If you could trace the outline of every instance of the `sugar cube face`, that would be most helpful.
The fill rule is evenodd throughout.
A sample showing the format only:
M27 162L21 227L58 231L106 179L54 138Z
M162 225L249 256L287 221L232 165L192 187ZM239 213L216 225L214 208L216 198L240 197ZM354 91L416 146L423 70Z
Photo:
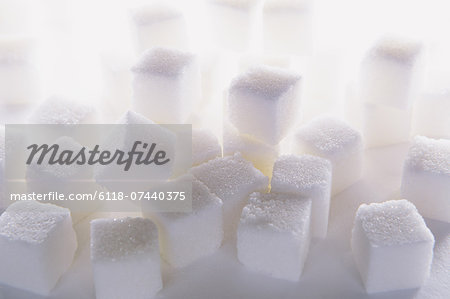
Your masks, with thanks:
M365 286L368 293L384 292L400 289L416 288L422 285L429 274L433 255L434 237L422 218L413 204L406 200L395 200L382 203L363 204L359 207L356 214L351 241L352 249L355 261Z
M266 194L252 193L247 204L243 209L237 234L237 248L239 261L251 270L277 278L294 281L299 280L308 253L310 241L310 228L311 200L292 195L270 193Z
M312 49L312 19L311 4L309 0L291 1L270 0L264 2L263 13L263 27L264 47L266 51L270 52L294 55L305 55L310 53Z
M388 37L377 42L367 55L362 64L361 69L359 90L361 99L366 102L393 107L400 109L409 109L418 95L420 88L423 69L421 60L422 52L422 45L417 42L408 40L401 38Z
M223 155L225 156L232 155L238 152L242 154L243 157L253 163L253 165L265 175L269 177L272 175L273 164L278 156L280 149L278 145L269 145L249 136L239 134L236 128L227 121L225 120L223 130Z
M77 246L76 236L72 226L72 222L69 210L55 205L39 203L35 201L19 201L10 205L0 217L0 262L2 266L0 273L0 282L14 287L23 289L43 295L48 295L55 285L60 277L71 265Z
M414 203L420 212L424 217L450 222L450 140L446 139L433 139L422 136L416 136L414 140L404 163L401 190L402 197Z
M218 157L221 157L222 153L222 149L216 136L210 131L206 129L192 129L192 165L197 165Z
M410 136L412 116L412 109L407 109L403 110L392 107L368 103L362 103L363 111L363 128L362 128L365 146L369 148L371 147L384 146L408 141Z
M242 1L230 0L209 0L207 3L207 13L210 17L211 34L214 41L218 46L234 51L245 51L250 47L253 40L253 34L256 23L258 0L246 0Z
M113 123L128 110L131 108L131 96L132 92L131 87L131 77L130 68L132 64L132 59L127 54L117 54L113 55L107 54L103 54L101 58L102 75L103 75L102 111L103 121L106 123Z
M162 282L160 266L160 261L158 237L158 231L156 225L148 219L126 217L128 218L108 219L96 219L91 222L91 260L93 268L96 298L100 299L107 298L152 298L162 287Z
M143 7L139 7L134 10L132 14L132 18L136 35L137 48L140 54L141 53L146 50L157 46L164 47L170 47L180 49L186 49L188 45L188 40L186 28L186 21L181 11L163 2L156 2Z
M295 121L300 103L300 87L301 77L289 71L275 68L261 66L250 70L234 79L229 89L228 102L228 116L230 121L238 130L242 134L247 134L268 144L276 145L284 138L295 123Z
M145 165L135 165L125 172L123 165L114 164L100 165L96 165L94 169L94 177L99 184L106 187L111 191L117 191L126 192L137 191L137 188L145 188L140 191L147 190L149 181L154 180L165 180L172 176L174 171L174 164L176 149L177 137L175 133L164 127L155 124L150 120L139 114L133 111L127 111L118 122L120 124L127 124L127 127L118 127L101 143L101 148L106 148L114 152L118 149L128 153L131 150L135 142L138 141L149 144L153 142L157 144L157 150L162 150L166 152L166 157L173 157L168 163L154 167L145 167ZM142 143L138 149L142 150Z
M4 38L0 38L0 81L2 85L0 89L0 103L11 104L19 104L30 103L38 94L37 73L35 68L33 65L33 45L30 38Z
M271 192L297 194L312 200L311 229L312 237L325 238L327 233L328 222L330 202L332 171L331 163L327 160L319 157L308 155L283 155L278 158L275 163L273 169L273 175L271 181Z
M167 213L155 212L145 206L145 202L141 202L143 215L154 220L159 229L162 257L174 267L183 267L188 265L202 257L209 255L216 251L221 245L223 237L223 220L222 201L215 195L211 193L205 185L194 178L192 182L192 212L188 213L181 212L177 213L171 212Z
M133 90L132 106L134 110L138 111L148 118L158 123L183 123L187 120L196 104L201 100L201 83L199 66L196 57L192 54L174 49L168 48L157 47L146 51L142 54L138 61L132 68L133 78L132 86Z
M419 100L414 104L412 129L413 135L421 135L434 138L443 138L450 139L450 118L449 114L450 108L450 89L438 92L430 92L423 94Z
M315 119L298 129L293 140L293 152L296 154L309 154L321 157L329 160L332 165L332 188L331 192L333 196L345 189L360 179L362 172L363 150L363 144L361 134L348 125L346 122L330 117L323 116Z
M246 202L249 194L255 191L265 191L268 186L268 178L253 166L252 163L244 159L239 152L234 155L215 159L191 169L191 174L207 186L211 192L217 195L223 202L223 215L225 239L234 238L237 226L242 209Z
M93 107L79 103L74 100L59 96L52 96L41 103L32 114L29 119L29 123L36 124L65 124L69 125L84 124L92 124L97 122L98 118L96 111Z

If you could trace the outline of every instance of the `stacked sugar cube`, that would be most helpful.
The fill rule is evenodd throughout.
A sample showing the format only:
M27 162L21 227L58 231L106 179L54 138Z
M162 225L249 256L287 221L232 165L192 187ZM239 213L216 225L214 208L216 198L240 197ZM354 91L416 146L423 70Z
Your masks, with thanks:
M269 182L268 178L252 165L252 163L243 158L239 152L231 156L219 157L194 167L189 171L193 176L204 184L208 189L222 200L223 204L223 214L224 238L228 240L234 239L242 209L246 204L248 196L253 192L267 190Z
M132 87L133 91L132 108L157 123L176 124L186 123L191 115L196 106L201 101L201 80L199 63L196 56L190 53L170 48L155 47L145 51L140 57L136 64L132 68L133 78Z
M268 52L280 54L301 55L311 54L312 48L312 1L306 0L265 0L263 6L263 35L264 49Z
M449 113L450 109L450 89L444 87L443 89L431 90L424 92L416 102L413 108L413 114L412 135L421 135L433 138L443 138L450 139L450 117Z
M401 289L416 288L422 286L430 271L433 254L434 236L427 227L422 217L418 212L414 205L406 200L395 200L381 203L364 204L359 207L356 214L352 235L351 244L355 261L366 289L368 293L384 292Z
M415 204L422 215L426 217L450 223L450 140L446 139L433 139L422 136L416 136L413 141L403 166L403 172L401 188L401 196Z
M421 43L401 38L392 37L382 39L376 43L366 56L361 66L358 96L362 102L363 126L363 133L365 137L365 142L367 147L381 146L408 141L410 136L412 116L412 108L414 101L418 98L421 86L423 71L422 55L423 47Z
M242 1L238 0L207 0L206 12L210 19L211 31L211 35L215 44L220 47L237 52L242 52L248 50L254 41L257 16L259 4L257 0L246 0Z
M34 201L26 202L19 201L10 205L0 217L0 262L2 266L0 273L0 282L14 287L24 289L41 295L47 296L54 287L61 276L71 265L77 246L76 236L72 226L72 220L68 209L49 204L38 203Z
M271 165L278 154L280 142L288 135L295 123L298 110L300 106L300 93L301 77L295 73L282 69L264 66L259 66L251 69L235 78L229 87L224 127L223 142L225 155L235 152L240 152L251 160L260 169L267 175L271 175ZM253 155L256 151L259 155Z
M334 195L344 190L360 179L362 175L363 165L363 143L361 134L344 121L333 117L323 116L314 119L308 123L298 128L295 134L293 142L293 152L296 154L308 154L321 157L330 161L332 165L332 185L331 194Z
M186 28L186 20L181 11L174 7L162 1L156 1L148 5L135 8L132 13L132 18L134 26L135 32L136 48L139 54L153 47L169 47L179 49L186 49L188 46L188 38Z
M158 147L166 152L167 157L175 157L177 138L176 134L168 129L154 123L142 115L132 111L128 111L118 120L118 124L129 125L117 127L105 138L101 144L102 148L110 149L112 152L118 149L127 152L131 150L135 142L141 140L158 140ZM124 174L123 165L116 164L96 165L94 172L94 177L97 183L112 191L132 192L138 190L142 191L147 189L148 185L151 180L162 180L170 178L175 171L174 160L172 160L167 163L156 168L136 165Z

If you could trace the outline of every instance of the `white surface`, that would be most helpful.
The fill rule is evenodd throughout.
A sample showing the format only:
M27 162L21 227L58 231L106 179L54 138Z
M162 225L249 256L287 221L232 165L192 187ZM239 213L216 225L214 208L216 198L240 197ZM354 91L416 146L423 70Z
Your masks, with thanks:
M418 289L366 295L350 251L350 237L355 211L361 203L377 202L398 198L402 164L408 148L408 143L394 146L373 149L366 151L366 172L362 180L333 198L331 204L329 228L328 236L325 240L313 241L300 282L289 282L268 277L250 272L238 262L235 256L235 247L227 243L213 255L202 259L186 268L175 270L163 263L163 290L156 296L161 299L182 298L298 298L420 298L450 298L450 225L441 222L425 219L436 239L431 275L422 288ZM63 276L49 298L80 299L94 299L94 292L89 257L89 245L85 243L78 251L77 257L69 271ZM41 297L7 287L0 287L0 299L36 299ZM88 225L82 222L76 228L87 231Z

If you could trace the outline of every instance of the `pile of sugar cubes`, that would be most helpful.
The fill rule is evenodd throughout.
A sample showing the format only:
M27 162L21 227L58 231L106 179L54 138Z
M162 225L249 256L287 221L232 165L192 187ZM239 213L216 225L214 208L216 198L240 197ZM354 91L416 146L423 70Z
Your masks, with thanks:
M27 39L0 39L0 103L25 105L37 98L40 102L30 104L23 120L26 124L81 125L109 122L125 125L156 125L158 130L126 130L104 141L104 146L128 151L129 140L151 138L160 140L170 156L177 156L179 137L162 124L192 124L192 167L180 174L172 163L155 170L132 170L127 174L130 181L141 182L157 178L166 180L165 187L170 189L188 183L192 185L192 212L161 212L143 201L138 217L125 217L120 213L100 217L101 206L95 205L81 213L68 203L7 202L5 175L5 127L0 130L0 284L48 296L75 260L80 234L73 229L89 218L90 256L96 298L151 298L164 288L163 264L178 270L214 254L226 243L236 249L235 259L250 273L296 282L302 279L311 246L327 239L331 202L364 178L365 155L369 148L410 143L403 165L399 198L366 204L359 200L348 242L360 279L368 294L421 287L430 275L435 237L421 216L448 224L450 217L450 90L426 90L423 86L425 71L425 43L400 36L387 36L376 41L362 59L357 77L349 86L349 115L320 113L304 115L305 107L312 104L311 90L325 86L330 79L315 69L304 68L304 61L313 60L313 1L206 0L203 7L212 36L213 56L193 48L188 16L178 7L159 1L129 10L134 53L113 67L105 62L104 98L97 104L55 93L40 96L32 58L33 44ZM22 170L29 192L77 192L72 179L92 180L88 190L133 191L137 184L120 185L121 166L56 168L32 164ZM82 147L75 138L62 137L54 140L58 145L75 150Z

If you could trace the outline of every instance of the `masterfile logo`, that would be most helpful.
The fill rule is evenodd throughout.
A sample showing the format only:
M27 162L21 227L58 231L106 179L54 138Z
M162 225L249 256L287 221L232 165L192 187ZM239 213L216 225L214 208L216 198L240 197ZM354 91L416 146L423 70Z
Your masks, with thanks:
M177 179L188 171L191 166L192 150L192 125L124 124L112 125L6 125L5 136L6 145L5 152L5 164L6 198L17 200L62 201L72 203L71 210L84 209L93 202L108 202L107 211L130 211L139 210L139 205L125 206L125 202L146 200L155 202L157 210L179 212L191 209L191 185L189 179L184 179L182 184L177 184Z
M141 141L134 141L131 151L127 152L117 149L113 152L108 150L100 151L100 145L96 145L91 151L83 147L78 151L61 149L58 144L49 145L45 144L39 145L34 143L26 148L31 151L25 164L31 165L36 157L35 163L40 165L45 161L50 165L70 165L74 164L81 165L96 165L94 164L107 165L113 163L120 165L124 165L124 170L128 171L133 163L137 165L163 165L169 162L171 158L166 158L166 152L163 150L156 150L158 144L154 143L149 144Z

